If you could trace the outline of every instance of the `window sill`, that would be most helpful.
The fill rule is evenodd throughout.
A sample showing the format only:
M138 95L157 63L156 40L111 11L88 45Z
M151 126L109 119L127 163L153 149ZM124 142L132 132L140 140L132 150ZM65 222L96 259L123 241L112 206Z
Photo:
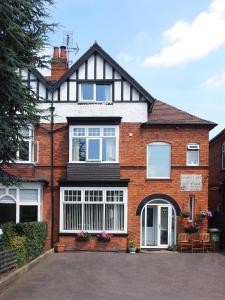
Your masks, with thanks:
M14 165L31 165L35 166L38 164L34 162L29 162L15 161Z
M68 232L70 233L66 232L59 232L58 235L61 236L74 236L74 238L75 238L78 232L70 232L72 233ZM108 233L112 235L112 236L119 237L127 237L128 235L128 233L114 233L106 232ZM90 233L92 237L96 237L100 232L96 233Z
M78 101L78 104L101 104L99 105L106 104L113 104L112 101L96 101L92 100L94 101L90 100L91 101L85 100L82 100Z
M144 180L149 181L172 181L172 178L147 178Z

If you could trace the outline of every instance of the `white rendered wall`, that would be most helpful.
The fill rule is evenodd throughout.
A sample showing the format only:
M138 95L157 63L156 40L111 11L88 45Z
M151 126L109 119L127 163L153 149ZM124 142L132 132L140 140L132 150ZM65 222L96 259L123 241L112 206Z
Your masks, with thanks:
M55 118L54 123L67 123L66 117L101 117L117 116L122 117L122 122L126 122L141 123L147 121L147 113L148 109L147 107L147 103L131 103L133 102L125 103L115 103L106 105L106 104L88 104L80 105L82 104L73 103L67 102L69 103L54 103L55 111ZM47 109L50 107L51 103L43 103L40 108ZM50 122L42 119L40 123L47 123Z

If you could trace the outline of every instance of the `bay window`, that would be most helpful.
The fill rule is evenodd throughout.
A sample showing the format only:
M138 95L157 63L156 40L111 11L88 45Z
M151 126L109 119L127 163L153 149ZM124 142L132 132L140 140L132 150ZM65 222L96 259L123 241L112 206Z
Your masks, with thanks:
M8 187L1 185L0 188L0 224L8 222L13 222L17 223L20 222L24 222L39 221L41 218L40 214L40 210L41 200L40 202L41 194L41 189L40 185L36 184L29 184L24 183L21 187Z
M127 229L127 188L78 188L80 187L72 188L68 188L61 188L60 221L60 232L78 232L82 230L90 232L99 232L105 230L108 232L121 233L126 233Z
M147 145L147 178L158 179L165 179L170 178L171 160L171 145L167 143L163 142L154 142Z
M70 126L70 162L118 162L118 126L82 126Z

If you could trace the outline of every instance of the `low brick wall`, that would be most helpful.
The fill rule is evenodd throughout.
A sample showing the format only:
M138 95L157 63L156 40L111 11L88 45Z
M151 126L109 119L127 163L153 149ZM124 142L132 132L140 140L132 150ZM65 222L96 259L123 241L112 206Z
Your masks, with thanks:
M77 241L75 240L75 236L71 236L60 236L59 238L59 242L65 244L65 248L68 249L80 250L109 251L126 251L127 247L127 236L113 236L109 242L101 242L97 241L96 237L92 237L89 241Z

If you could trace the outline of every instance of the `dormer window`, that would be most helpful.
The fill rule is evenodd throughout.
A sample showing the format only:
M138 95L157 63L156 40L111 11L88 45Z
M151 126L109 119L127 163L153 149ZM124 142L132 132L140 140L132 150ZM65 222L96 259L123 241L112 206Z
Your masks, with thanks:
M111 102L111 84L101 84L87 83L84 83L80 84L80 101L85 102Z

